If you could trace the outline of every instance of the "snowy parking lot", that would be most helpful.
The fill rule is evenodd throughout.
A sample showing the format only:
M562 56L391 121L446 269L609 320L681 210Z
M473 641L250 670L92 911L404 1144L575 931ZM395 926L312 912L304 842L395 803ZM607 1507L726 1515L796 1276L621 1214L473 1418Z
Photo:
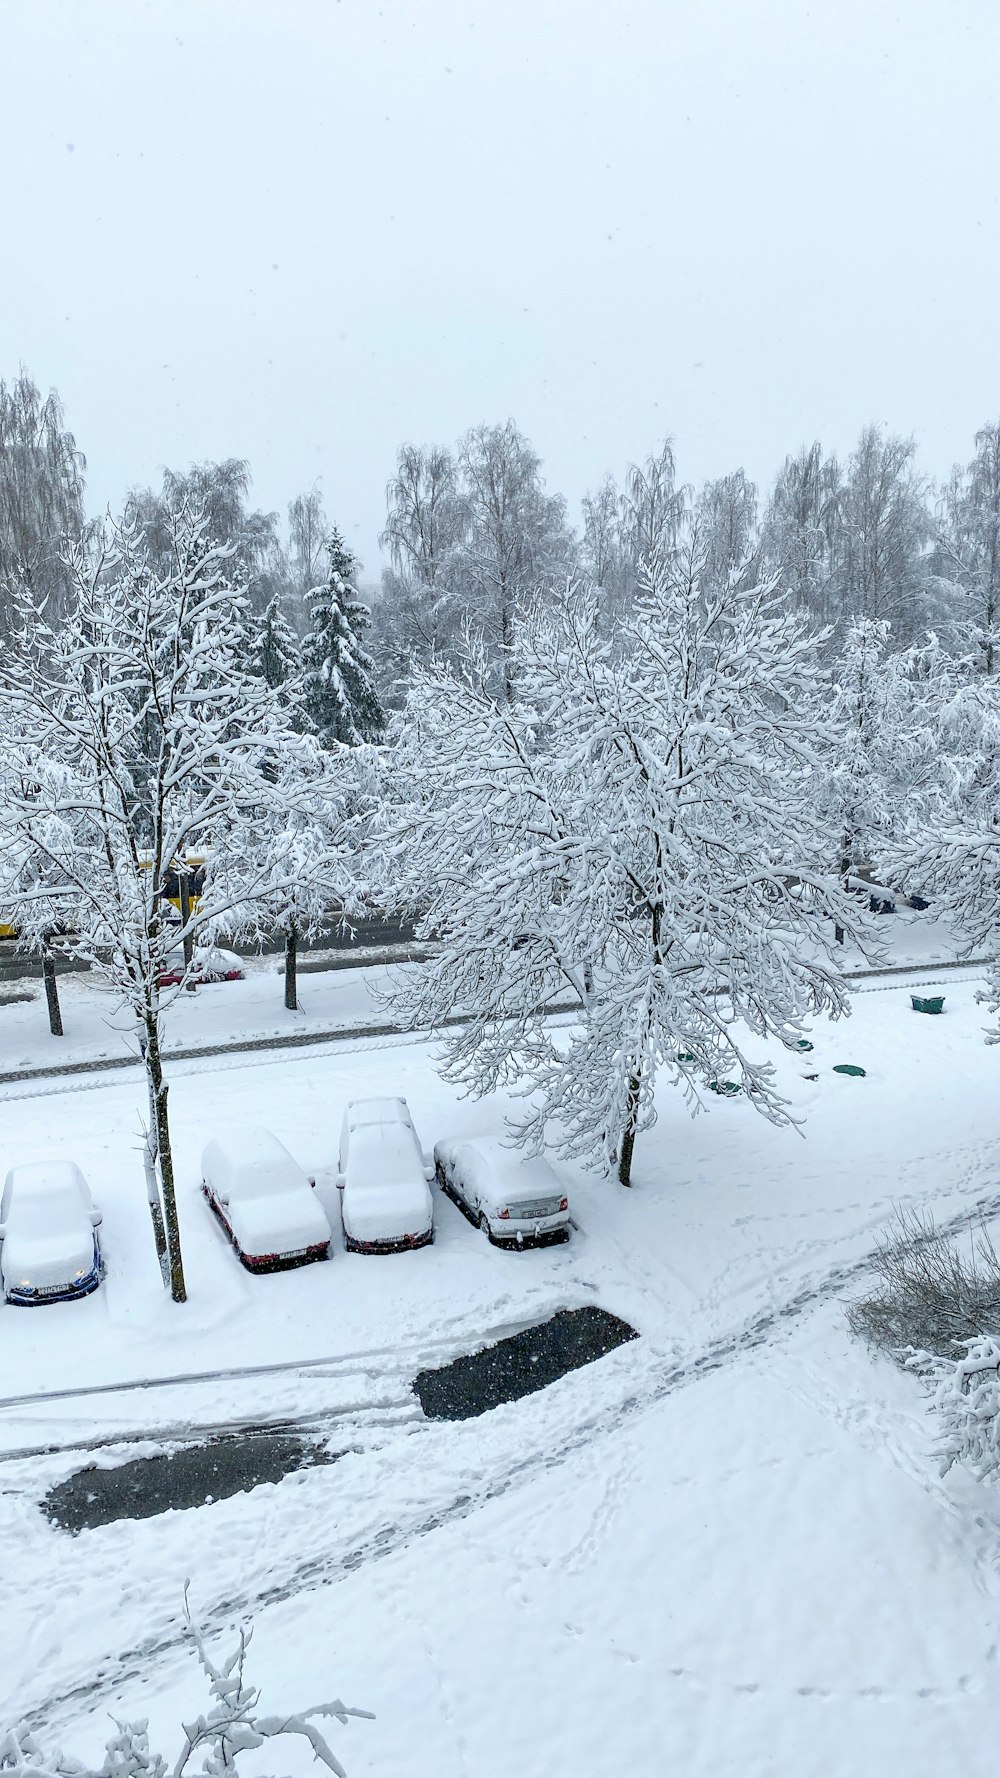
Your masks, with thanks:
M424 1146L455 1132L501 1137L505 1104L463 1102L439 1080L425 1042L362 1038L281 1055L222 1056L173 1064L171 1098L190 1303L173 1307L158 1286L138 1149L144 1095L138 1072L4 1086L4 1166L44 1151L76 1158L103 1207L107 1280L94 1298L35 1311L0 1308L4 1379L0 1487L2 1535L0 1719L26 1716L96 1758L111 1714L146 1715L162 1740L204 1703L180 1616L184 1580L201 1621L219 1632L253 1615L252 1673L272 1711L336 1694L377 1714L332 1737L351 1778L366 1774L637 1773L981 1773L993 1769L987 1700L996 1684L999 1512L992 1494L960 1474L938 1479L920 1387L850 1339L842 1308L894 1203L933 1208L940 1221L1000 1199L994 1053L983 1045L973 978L947 978L944 1018L914 1015L908 979L863 984L850 1022L817 1026L807 1059L777 1058L804 1132L773 1129L739 1100L715 1101L694 1121L664 1082L656 1128L639 1142L633 1193L555 1161L578 1226L566 1248L499 1253L436 1191L434 1246L384 1259L344 1254L337 1234L333 1262L257 1279L241 1271L198 1191L200 1147L220 1120L266 1122L311 1174L339 1230L332 1176L340 1117L347 1098L386 1091L407 1096ZM68 1535L41 1514L41 1497L88 1461L114 1465L229 1426L301 1423L341 1459L222 1501ZM425 1421L410 1387L417 1371L565 1308L593 1302L626 1319L641 1337L535 1395L461 1424ZM865 1067L864 1079L834 1074L843 1061Z

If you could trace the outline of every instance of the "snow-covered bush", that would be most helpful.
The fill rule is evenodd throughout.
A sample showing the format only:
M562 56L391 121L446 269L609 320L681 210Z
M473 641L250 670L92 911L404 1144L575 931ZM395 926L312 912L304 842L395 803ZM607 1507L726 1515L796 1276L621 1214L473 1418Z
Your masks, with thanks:
M874 1255L875 1288L850 1306L848 1318L852 1331L880 1352L901 1362L936 1372L938 1359L953 1362L959 1349L1000 1327L1000 1259L988 1234L983 1231L963 1249L928 1218L915 1211L900 1211L893 1226L883 1236Z
M944 1473L957 1461L966 1462L981 1481L996 1476L1000 1470L1000 1340L992 1333L965 1341L965 1355L952 1362L938 1360L931 1371L936 1383L932 1405L940 1420L939 1452Z
M167 1778L181 1778L195 1753L202 1753L201 1771L213 1778L238 1773L239 1756L283 1735L295 1735L307 1739L314 1757L340 1778L346 1778L344 1769L312 1719L332 1716L345 1725L350 1717L373 1719L370 1712L345 1706L339 1699L292 1714L265 1716L259 1712L260 1690L245 1681L245 1657L252 1633L251 1626L241 1630L237 1649L223 1665L215 1666L203 1636L190 1617L185 1594L185 1614L201 1667L209 1682L210 1708L182 1725L184 1740L173 1762L150 1750L146 1719L123 1723L114 1718L115 1731L106 1742L105 1758L99 1767L92 1767L57 1750L49 1750L24 1726L0 1734L0 1772L7 1778Z

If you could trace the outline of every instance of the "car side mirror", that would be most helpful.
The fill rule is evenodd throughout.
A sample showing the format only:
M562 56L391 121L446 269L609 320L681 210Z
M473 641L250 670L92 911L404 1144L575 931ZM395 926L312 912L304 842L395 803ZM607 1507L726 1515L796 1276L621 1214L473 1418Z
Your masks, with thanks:
M92 1208L90 1215L90 1219L92 1226L96 1228L102 1224L102 1214L100 1210L96 1208Z
M345 1189L346 1181L345 1175L342 1173L337 1173L334 1181L335 1187L339 1190Z

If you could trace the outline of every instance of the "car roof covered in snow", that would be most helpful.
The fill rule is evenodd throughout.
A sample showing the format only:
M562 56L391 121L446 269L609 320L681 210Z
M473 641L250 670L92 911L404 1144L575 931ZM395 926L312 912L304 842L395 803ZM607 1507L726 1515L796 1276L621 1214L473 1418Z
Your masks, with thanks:
M347 1106L345 1117L348 1129L352 1132L367 1126L388 1125L411 1125L410 1113L405 1099L398 1097L375 1097L367 1099L352 1101Z
M257 1196L298 1186L309 1187L305 1173L282 1143L266 1128L250 1125L226 1131L209 1142L203 1151L202 1164L203 1177L218 1193Z
M424 1181L423 1160L414 1132L408 1121L372 1121L353 1130L345 1173L348 1187L374 1185L400 1184L416 1180Z
M61 1159L46 1159L19 1165L11 1169L7 1176L7 1180L17 1192L66 1191L87 1192L86 1181L80 1169L74 1162Z
M0 1203L4 1222L15 1223L23 1230L30 1225L41 1233L51 1228L53 1218L74 1220L89 1214L93 1204L85 1178L75 1163L61 1160L44 1160L13 1167L8 1173Z

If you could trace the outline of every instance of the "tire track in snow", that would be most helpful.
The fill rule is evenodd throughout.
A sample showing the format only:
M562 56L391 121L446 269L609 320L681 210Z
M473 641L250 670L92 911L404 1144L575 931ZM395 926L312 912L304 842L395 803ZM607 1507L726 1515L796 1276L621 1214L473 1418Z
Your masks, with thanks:
M337 1583L365 1565L399 1553L421 1539L467 1518L549 1470L554 1470L598 1438L607 1437L672 1394L699 1381L767 1343L808 1312L822 1305L872 1270L872 1254L834 1266L776 1306L762 1310L736 1331L718 1336L692 1357L680 1360L651 1355L646 1374L628 1395L593 1412L567 1431L558 1442L544 1451L532 1450L509 1465L503 1473L466 1492L445 1490L444 1500L409 1519L383 1525L375 1533L339 1550L330 1550L296 1563L285 1575L259 1587L234 1592L199 1613L199 1626L209 1634L230 1629L236 1618L285 1602L302 1592ZM143 1678L161 1658L189 1645L189 1634L183 1626L173 1625L145 1638L127 1655L117 1655L21 1713L21 1720L31 1732L58 1733L61 1716L79 1706L94 1705L109 1692ZM974 1220L986 1221L1000 1214L1000 1192L985 1195L939 1226L944 1236L959 1234ZM642 1341L618 1349L639 1357ZM415 1466L411 1444L408 1466Z

